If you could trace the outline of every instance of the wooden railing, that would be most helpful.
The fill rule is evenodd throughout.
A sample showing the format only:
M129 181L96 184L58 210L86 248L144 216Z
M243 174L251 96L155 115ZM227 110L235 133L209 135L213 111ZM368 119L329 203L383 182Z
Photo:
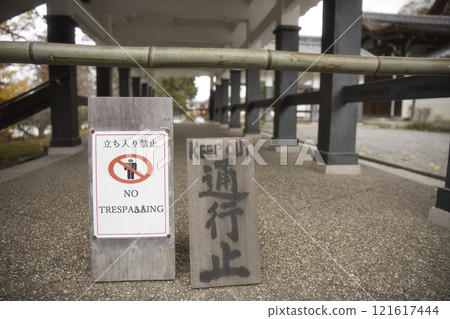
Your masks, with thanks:
M396 100L437 98L450 97L450 76L413 76L409 77L378 81L349 86L343 88L343 99L345 103L376 101L387 101ZM320 91L313 91L311 92L299 93L285 96L279 99L278 103L282 103L283 106L320 104ZM229 110L245 110L249 108L261 108L266 109L274 104L276 98L270 98L251 102L247 104L239 104L230 106Z

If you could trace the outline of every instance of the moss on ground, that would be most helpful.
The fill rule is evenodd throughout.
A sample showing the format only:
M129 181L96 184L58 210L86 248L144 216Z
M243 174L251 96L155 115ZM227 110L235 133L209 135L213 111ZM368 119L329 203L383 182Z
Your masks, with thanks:
M19 139L10 141L6 140L0 140L0 169L6 168L29 160L40 157L45 155L45 147L49 145L49 140L46 138L31 138Z

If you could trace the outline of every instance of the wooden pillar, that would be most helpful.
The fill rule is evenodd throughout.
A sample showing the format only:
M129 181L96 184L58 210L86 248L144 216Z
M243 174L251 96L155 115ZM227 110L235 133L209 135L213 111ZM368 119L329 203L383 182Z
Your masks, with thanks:
M336 74L328 74L322 73L320 89L321 95L318 142L318 148L326 164L331 165L354 165L358 163L358 156L355 150L357 115L357 103L343 103L342 90L345 86L358 84L358 75ZM359 55L361 46L361 24L362 0L349 1L339 0L324 0L323 9L323 21L322 52L329 48L336 40L336 43L325 53L332 54L350 54ZM351 29L347 30L352 23Z
M76 66L65 66L49 65L49 75L51 83L50 103L51 107L52 137L50 144L51 147L72 147L82 144L79 135L76 74ZM71 17L62 15L46 15L48 30L48 42L68 43L75 44L75 28L77 24Z
M227 79L222 79L222 83L221 88L222 86L221 99L221 119L220 123L223 124L228 124L228 117L229 99L228 95L229 91L229 80Z
M96 68L97 96L99 97L103 97L112 96L112 83L111 68L109 67L98 67Z
M281 98L274 106L275 115L274 118L274 138L283 139L292 139L296 138L296 112L297 114L296 105L284 106L282 104L283 99ZM298 33L301 28L297 26L289 25L279 25L274 31L276 39L276 50L293 51L297 52L299 48L299 37ZM275 71L275 97L279 97L284 92L284 96L297 93L297 86L298 72L292 71Z
M231 103L230 103L232 108L231 110L230 123L229 127L232 128L239 128L241 127L240 122L240 110L233 108L233 106L240 104L240 95L241 75L241 71L239 70L232 70L230 71L231 79Z
M119 96L122 97L129 97L130 95L129 89L130 69L128 68L119 68Z
M140 83L140 77L132 77L132 96L135 97L140 97L141 95L140 88L141 90Z
M318 122L319 114L319 108L317 104L313 104L309 107L311 107L310 118L310 122Z
M450 146L449 148L449 158L447 166L446 178L445 183L445 187L439 187L437 191L437 193L436 208L437 208L450 212L450 159Z
M260 82L260 70L254 69L246 69L246 100L247 106L245 116L245 123L244 134L259 134L260 132L259 120L258 119L260 114L259 109L251 107L251 102L259 100Z
M209 105L209 121L210 121L214 120L214 98L215 94L214 90L210 90Z
M272 98L272 91L273 87L271 86L265 86L264 90L265 98L266 99ZM264 122L268 123L271 122L271 110L267 110L267 111L264 115Z
M221 85L217 85L216 83L216 87L214 99L214 120L220 123L221 121L221 111L222 93L222 89Z
M147 97L148 95L148 84L146 83L142 83L141 86L141 96L143 97Z

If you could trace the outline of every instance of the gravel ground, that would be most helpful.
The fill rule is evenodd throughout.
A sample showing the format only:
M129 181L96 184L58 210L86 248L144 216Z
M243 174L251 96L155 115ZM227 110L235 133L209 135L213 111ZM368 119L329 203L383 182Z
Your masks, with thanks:
M176 279L172 281L148 281L92 284L89 272L89 230L87 151L9 181L2 183L0 214L1 231L0 268L0 298L4 300L135 300L412 300L450 300L450 232L428 222L426 215L435 201L436 189L363 166L361 176L330 176L319 173L309 165L297 166L279 166L279 153L265 149L260 152L269 166L256 166L256 179L265 191L257 187L262 279L261 284L255 285L202 289L190 288L189 264L187 195L182 196L176 204ZM175 125L175 199L187 188L186 176L185 137L230 135L227 131L213 124L206 124L198 127L194 124ZM282 210L265 192L278 202Z
M364 126L358 126L357 133L356 150L360 155L390 163L400 165L421 171L445 177L448 158L450 134L444 133L427 132L397 129L368 128ZM317 141L317 123L312 124L302 124L297 126L297 135L299 139L312 138ZM266 126L265 131L272 132L271 125L264 124Z

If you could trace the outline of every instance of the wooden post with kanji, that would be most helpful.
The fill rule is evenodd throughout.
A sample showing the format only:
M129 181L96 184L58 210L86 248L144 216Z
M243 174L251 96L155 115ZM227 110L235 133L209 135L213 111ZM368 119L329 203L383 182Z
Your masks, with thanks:
M255 284L260 282L260 263L255 191L254 174L254 161L251 157L246 146L252 141L247 138L207 138L197 139L193 138L187 140L187 164L188 186L191 186L188 192L189 208L189 233L191 286L196 288L249 284Z

